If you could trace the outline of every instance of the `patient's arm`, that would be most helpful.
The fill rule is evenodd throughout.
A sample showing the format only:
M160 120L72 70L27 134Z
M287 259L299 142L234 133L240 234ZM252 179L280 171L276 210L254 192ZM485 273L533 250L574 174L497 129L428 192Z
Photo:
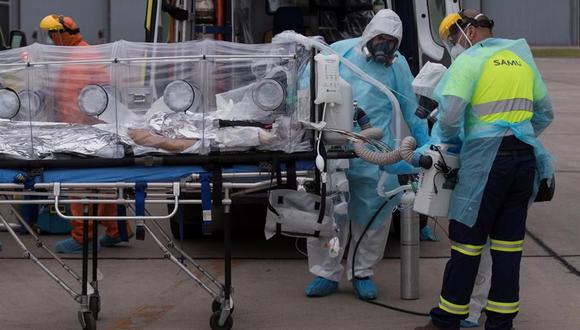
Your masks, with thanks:
M134 142L140 145L162 149L174 153L180 153L195 144L198 141L194 139L176 139L164 137L150 132L148 129L128 129L128 134Z

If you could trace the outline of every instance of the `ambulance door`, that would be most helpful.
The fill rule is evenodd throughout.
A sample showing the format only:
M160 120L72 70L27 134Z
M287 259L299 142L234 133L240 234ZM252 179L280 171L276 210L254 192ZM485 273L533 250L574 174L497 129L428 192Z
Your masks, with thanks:
M450 64L450 57L438 35L438 28L441 21L446 15L460 10L460 4L458 0L414 0L415 14L415 18L417 25L417 41L420 68L428 61L441 63L447 66Z

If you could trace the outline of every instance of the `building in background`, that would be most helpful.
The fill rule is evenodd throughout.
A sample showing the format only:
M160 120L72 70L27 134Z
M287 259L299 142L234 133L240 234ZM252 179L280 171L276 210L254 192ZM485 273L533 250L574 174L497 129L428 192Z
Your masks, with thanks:
M513 38L524 38L533 46L580 46L580 0L554 0L550 1L540 0L462 0L463 8L475 8L488 15L495 21L494 34L500 37Z
M120 1L108 0L0 0L0 27L5 36L9 30L19 29L25 33L29 43L34 42L34 34L38 35L38 25L41 19L47 15L53 13L61 14L72 17L78 22L84 38L89 44L97 44L115 40L123 39L135 41L144 41L145 36L144 27L146 0L124 0Z
M35 32L38 28L38 22L49 13L59 13L73 17L79 24L84 37L90 44L95 44L122 39L134 41L145 41L144 24L147 0L0 0L0 28L6 40L10 30L19 29L25 32L28 42L34 42ZM580 0L462 0L462 7L478 8L496 21L495 34L500 37L513 38L526 38L532 46L580 46ZM272 30L274 22L273 4L294 5L305 8L303 20L306 30L311 33L321 33L318 29L322 25L318 11L327 10L325 17L335 18L334 13L328 14L334 2L361 8L354 8L359 11L369 10L376 1L372 0L317 0L313 1L299 0L236 0L237 4L247 3L251 4L251 15L238 16L238 20L250 17L244 29L239 23L236 32L247 37L239 39L251 39L255 43L263 42L268 32ZM444 8L446 3L455 3L459 0L420 0L413 3L423 3L432 8ZM343 22L345 14L351 13L338 7L338 16L339 26L350 26ZM396 0L380 1L387 6L403 2Z

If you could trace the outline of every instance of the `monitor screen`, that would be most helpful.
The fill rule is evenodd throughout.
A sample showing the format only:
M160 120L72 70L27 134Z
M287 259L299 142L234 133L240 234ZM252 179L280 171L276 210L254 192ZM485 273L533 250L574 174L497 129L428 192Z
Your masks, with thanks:
M22 39L22 35L14 34L12 37L11 44L11 48L17 48L21 46Z

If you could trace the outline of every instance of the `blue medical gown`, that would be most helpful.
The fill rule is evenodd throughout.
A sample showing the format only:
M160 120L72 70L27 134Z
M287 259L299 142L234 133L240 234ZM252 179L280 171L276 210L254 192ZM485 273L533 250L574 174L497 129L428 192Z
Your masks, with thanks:
M537 138L551 122L553 118L553 111L546 87L536 66L527 43L523 39L513 40L490 38L474 45L459 56L442 78L435 90L435 97L439 104L438 120L433 129L430 144L447 143L461 145L459 180L452 194L448 217L471 227L475 224L488 177L503 137L511 133L521 141L534 147L537 167L533 194L530 203L535 199L541 179L552 178L554 171L554 162L552 157ZM477 120L472 112L470 102L472 93L475 89L485 63L493 54L505 50L513 52L529 65L534 72L533 97L534 109L532 119L516 123L497 121L493 123L484 123ZM450 86L459 84L460 88Z
M414 78L404 57L397 52L397 60L388 68L371 60L367 61L360 48L360 37L337 42L331 45L335 51L359 67L365 72L394 91L400 105L404 120L408 125L412 134L420 146L428 141L428 130L426 121L414 116L417 104L411 83ZM380 166L371 164L360 159L352 159L347 174L350 188L349 219L364 226L369 222L375 213L386 200L377 194L376 189L381 170ZM340 76L352 86L353 98L367 114L373 127L379 128L385 133L382 141L394 147L394 134L391 130L391 123L394 119L393 111L391 103L387 96L375 87L362 80L345 66L341 64L340 69ZM410 173L414 169L402 161L396 164L382 167L391 174L385 185L385 192L399 186L396 174ZM372 228L377 226L392 213L395 206L399 203L401 194L395 197L381 210L373 224ZM354 131L361 131L357 126Z

